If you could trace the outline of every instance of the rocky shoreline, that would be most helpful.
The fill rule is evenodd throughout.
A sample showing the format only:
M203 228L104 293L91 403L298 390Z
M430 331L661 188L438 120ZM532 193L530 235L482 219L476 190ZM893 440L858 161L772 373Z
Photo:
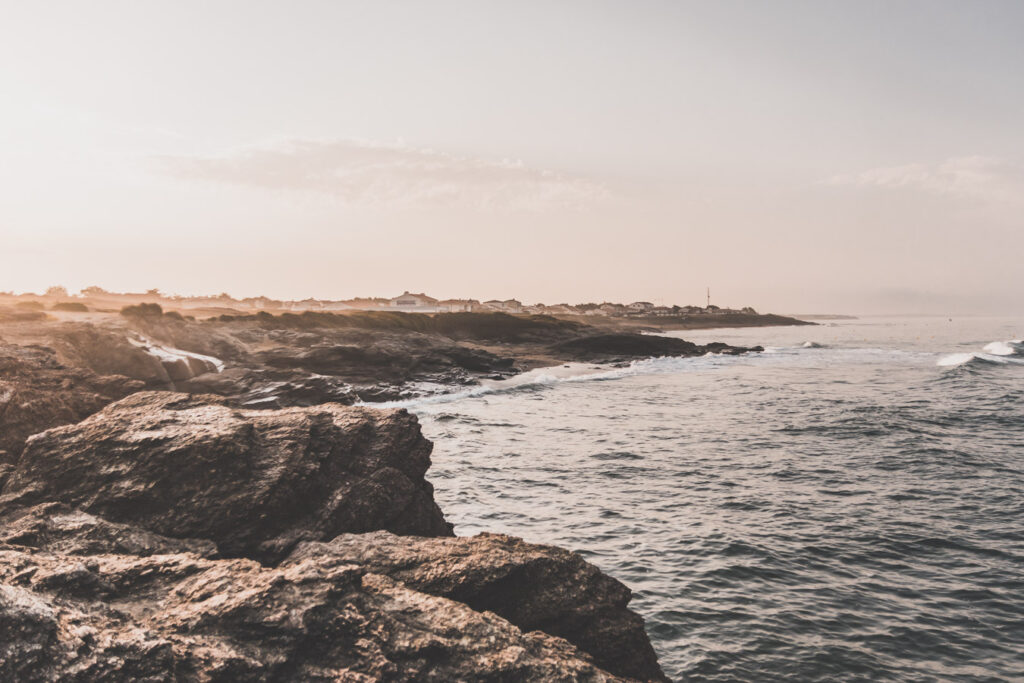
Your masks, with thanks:
M0 329L0 680L561 680L570 681L665 680L639 616L629 610L630 590L572 552L493 534L457 538L435 501L427 475L432 447L409 412L350 405L408 395L421 381L459 386L556 362L622 362L646 356L747 352L727 345L699 346L674 338L595 330L558 320L479 316L442 318L421 329L408 329L409 320L379 318L361 325L313 315L271 320L258 316L198 322L162 315L143 319L17 322Z

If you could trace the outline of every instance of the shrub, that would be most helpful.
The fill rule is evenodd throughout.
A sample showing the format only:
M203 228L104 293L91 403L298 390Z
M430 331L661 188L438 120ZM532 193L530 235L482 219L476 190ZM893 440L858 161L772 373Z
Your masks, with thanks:
M52 310L58 311L75 312L88 312L89 310L87 306L79 302L59 302L52 305Z
M23 301L17 303L16 307L23 310L27 310L40 311L45 309L44 304L38 301Z
M138 317L142 318L155 317L163 316L163 309L159 304L153 303L142 303L135 305L131 305L121 308L120 315L127 317Z

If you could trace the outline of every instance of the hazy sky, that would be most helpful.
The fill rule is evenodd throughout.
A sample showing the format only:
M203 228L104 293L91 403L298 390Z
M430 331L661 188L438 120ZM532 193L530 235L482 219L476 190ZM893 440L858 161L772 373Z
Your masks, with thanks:
M1019 289L1024 267L1024 2L945 1L667 2L642 1L172 2L6 2L0 15L0 290L37 291L51 284L176 292L335 298L424 290L436 296L512 297L533 301L636 300L695 304L710 285L715 303L787 312L836 311L1024 312Z

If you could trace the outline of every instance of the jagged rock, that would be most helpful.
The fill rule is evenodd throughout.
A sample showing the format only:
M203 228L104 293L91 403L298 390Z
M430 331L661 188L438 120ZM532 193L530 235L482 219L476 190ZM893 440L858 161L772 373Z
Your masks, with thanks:
M177 385L179 390L190 393L211 393L230 398L233 405L249 408L266 408L305 407L327 403L338 403L350 405L360 399L352 386L339 378L293 371L274 371L235 367L216 374L208 373Z
M525 631L538 630L564 638L595 658L595 662L610 673L646 680L666 680L644 630L643 619L626 607L632 594L624 584L608 576L576 554L556 547L530 544L514 537L487 533L465 538L404 538L385 532L365 534L344 534L327 543L313 542L300 544L285 563L312 561L321 566L356 564L376 573L384 574L416 590L465 603L477 611L492 611Z
M198 539L178 539L165 537L134 526L116 523L69 507L61 503L44 503L30 508L15 508L0 517L0 543L30 547L67 555L120 554L144 556L188 552L204 557L213 557L218 553L213 541Z
M452 535L424 477L430 462L431 443L422 436L416 418L403 410L382 411L329 404L312 408L291 408L277 411L232 409L218 397L142 391L109 406L82 422L32 436L1 491L0 508L58 501L117 522L133 523L165 536L211 539L223 554L274 557L303 540L326 540L342 533L385 529L399 534Z
M0 546L0 679L24 681L78 680L219 681L453 681L617 681L564 640L538 632L526 633L495 614L476 612L461 603L416 592L390 579L351 565L320 566L312 560L269 569L249 560L210 560L183 554L143 558L103 555L71 565L65 557Z
M160 358L131 343L124 332L108 330L86 323L68 323L52 328L50 342L67 364L91 370L99 374L117 374L139 380L152 387L170 387L172 379Z
M32 434L60 425L76 422L99 410L111 402L143 388L143 383L123 376L101 376L80 368L69 368L60 363L55 350L41 346L22 346L0 342L0 463L14 461L20 454L26 439Z

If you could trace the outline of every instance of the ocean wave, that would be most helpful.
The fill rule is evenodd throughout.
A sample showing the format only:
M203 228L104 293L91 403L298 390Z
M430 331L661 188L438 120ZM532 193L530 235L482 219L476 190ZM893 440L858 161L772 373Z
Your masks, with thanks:
M987 344L983 349L987 353L1000 356L1024 356L1024 342L1021 340L1010 340L1008 341L998 341Z
M996 341L985 345L980 352L964 352L949 354L942 357L937 361L937 366L953 368L974 365L1017 365L1024 364L1024 343L1020 340L1011 340L1007 341Z

